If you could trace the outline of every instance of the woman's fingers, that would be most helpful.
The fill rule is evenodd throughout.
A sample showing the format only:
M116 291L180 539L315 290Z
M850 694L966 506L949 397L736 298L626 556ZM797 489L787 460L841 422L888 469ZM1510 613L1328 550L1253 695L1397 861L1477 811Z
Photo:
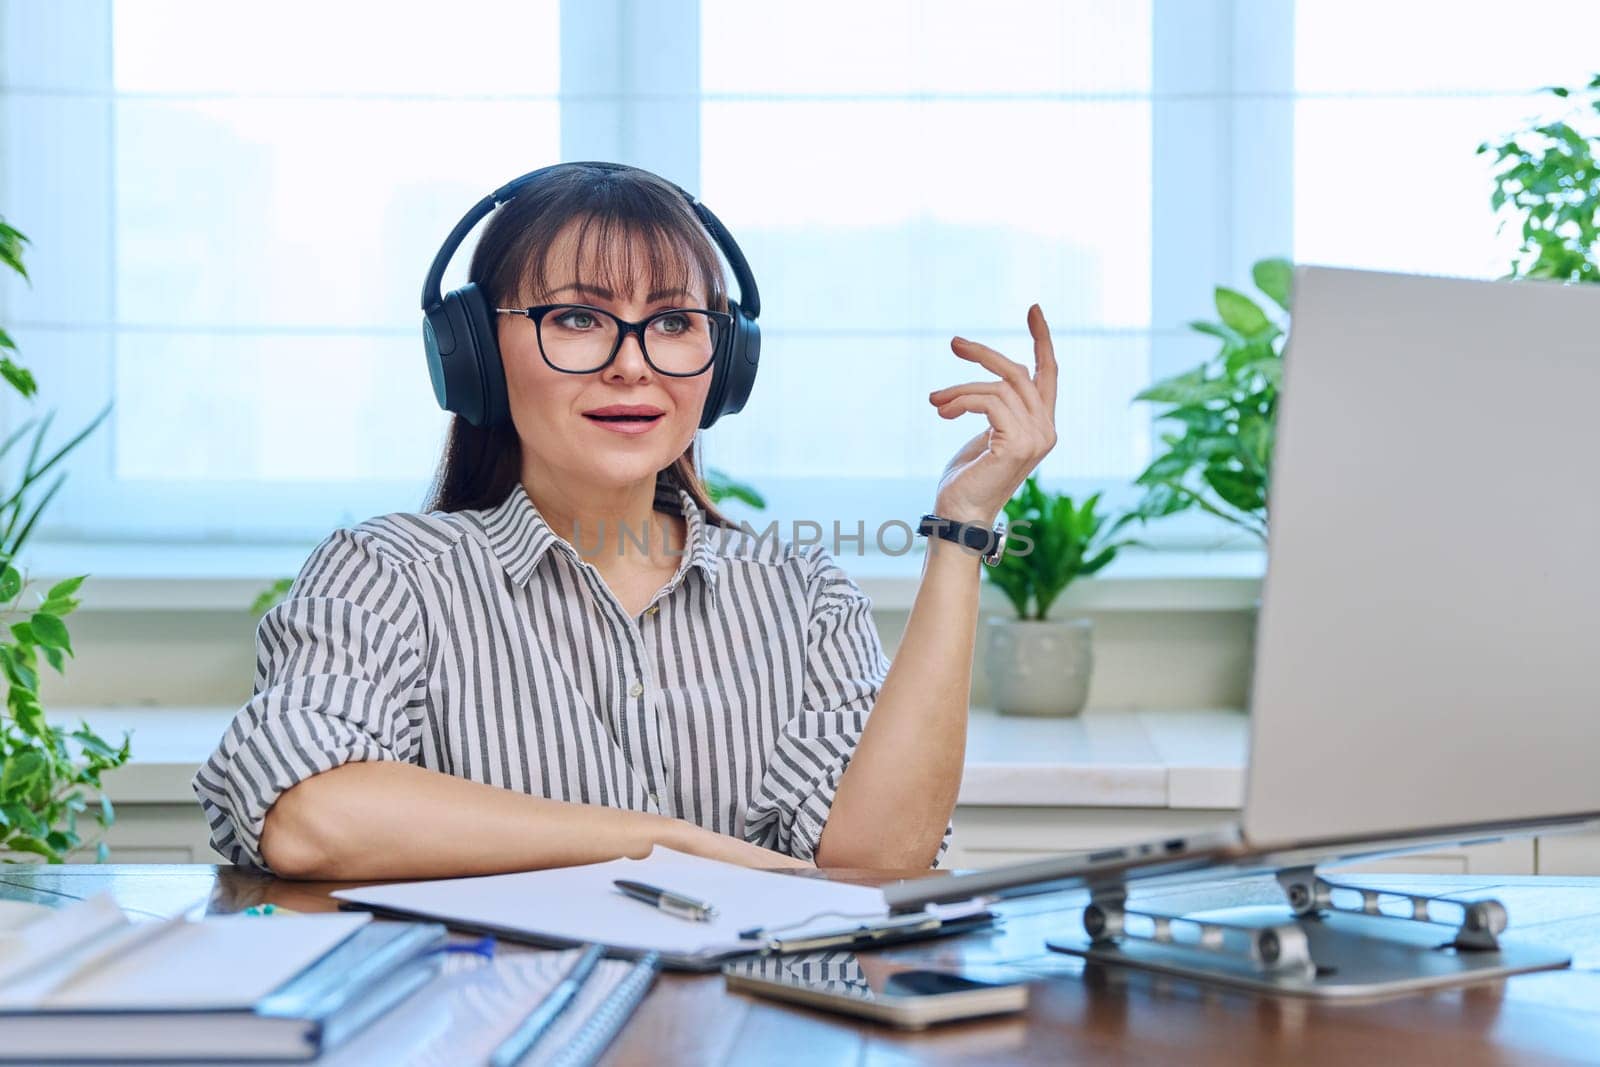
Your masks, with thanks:
M1058 373L1059 369L1047 323L1039 306L1035 303L1029 311L1028 320L1030 332L1033 338L1036 366L1034 378L1038 391L1053 421L1057 391Z
M1013 386L1028 408L1042 415L1052 410L1046 406L1026 368L993 349L979 343L958 337L952 340L951 348L958 356L978 363L998 375Z
M940 417L952 419L966 413L980 413L987 417L991 427L999 435L986 441L989 450L1012 459L1041 455L1046 451L1030 419L1020 415L999 396L991 393L971 393L958 396L938 407ZM997 447L1000 441L1008 442L1008 447Z
M945 404L959 396L981 393L990 394L1000 397L1014 413L1019 423L1025 422L1034 417L1023 400L1009 382L1001 381L988 381L984 382L972 382L946 387L931 393L929 399L936 407Z

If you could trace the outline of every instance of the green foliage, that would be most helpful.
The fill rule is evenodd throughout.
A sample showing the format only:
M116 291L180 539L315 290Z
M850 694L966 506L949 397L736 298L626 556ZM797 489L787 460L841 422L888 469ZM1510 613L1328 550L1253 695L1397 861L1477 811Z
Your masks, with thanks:
M713 504L719 504L726 499L738 500L757 510L765 510L766 501L759 492L749 485L735 481L721 471L710 469L704 477L704 483L708 497Z
M19 484L0 504L0 617L17 620L9 623L10 641L0 640L0 673L7 684L5 710L0 715L0 858L7 861L36 856L55 863L87 843L79 820L95 802L91 820L103 830L114 822L114 808L101 789L101 773L126 763L130 753L128 736L114 748L83 723L71 731L48 722L39 697L40 658L61 675L66 657L74 656L70 634L63 619L80 605L75 596L87 576L72 577L54 585L31 606L23 607L29 584L13 562L49 502L64 483L65 474L58 474L37 502L30 503L35 487L108 416L109 406L73 438L41 460L53 413L26 421L0 444L0 461L32 433ZM11 359L17 348L8 334L0 330L0 376L28 400L37 392L32 374ZM28 239L0 219L0 262L26 279L21 252ZM103 861L108 851L101 841L96 853Z
M40 656L59 674L64 672L64 656L74 655L64 618L81 603L73 596L87 576L74 577L53 585L32 607L21 607L26 582L8 561L0 571L1 612L8 618L23 617L8 627L13 640L0 642L0 669L7 683L5 715L0 715L0 855L9 861L22 854L60 863L66 854L87 844L80 818L94 802L92 821L102 830L114 822L113 804L101 791L101 773L124 764L131 753L127 734L117 746L110 745L82 722L72 731L47 721L39 696ZM104 860L105 846L101 843L97 852Z
M1139 543L1131 540L1115 541L1115 534L1138 514L1128 512L1106 527L1107 516L1097 513L1101 494L1095 493L1078 506L1069 495L1044 492L1033 475L1029 477L1005 506L1008 532L1008 545L998 564L983 571L1005 594L1021 619L1044 620L1054 602L1075 579L1094 575L1112 561L1120 548Z
M294 578L285 577L276 580L262 591L254 600L250 609L252 613L258 616L263 615L274 606L283 600L293 585Z
M1600 145L1600 135L1584 133L1580 127L1600 130L1600 74L1578 89L1555 87L1546 92L1573 105L1565 117L1533 124L1498 144L1481 143L1476 154L1494 154L1495 174L1490 206L1501 217L1499 231L1509 222L1520 220L1522 244L1508 276L1591 282L1600 281L1600 172L1596 166L1596 147Z
M1265 541L1276 407L1282 375L1282 342L1286 332L1255 300L1235 290L1217 286L1215 300L1219 321L1196 321L1190 328L1221 341L1219 353L1199 367L1156 383L1138 394L1134 400L1170 405L1156 417L1177 424L1160 438L1166 448L1135 480L1146 491L1135 512L1145 522L1197 507ZM1283 258L1259 260L1251 270L1256 287L1284 312L1289 311L1292 265Z

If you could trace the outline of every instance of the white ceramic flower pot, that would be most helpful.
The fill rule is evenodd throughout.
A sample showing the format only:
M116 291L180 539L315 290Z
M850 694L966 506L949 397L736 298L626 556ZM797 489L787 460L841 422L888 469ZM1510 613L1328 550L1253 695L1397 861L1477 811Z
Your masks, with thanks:
M1075 715L1086 705L1093 664L1092 650L1093 622L1086 618L1059 620L1024 620L997 616L988 618L985 664L991 702L1000 713L1016 715Z

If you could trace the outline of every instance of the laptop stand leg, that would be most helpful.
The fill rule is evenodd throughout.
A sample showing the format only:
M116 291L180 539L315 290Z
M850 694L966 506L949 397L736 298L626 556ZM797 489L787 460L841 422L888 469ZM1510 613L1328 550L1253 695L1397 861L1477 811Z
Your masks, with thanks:
M1276 877L1295 916L1315 917L1332 912L1390 918L1402 922L1417 922L1453 928L1454 936L1450 944L1458 950L1496 950L1500 948L1499 936L1506 928L1509 919L1505 907L1494 899L1466 902L1446 897L1414 894L1395 890L1381 890L1327 881L1316 874L1313 867L1279 870ZM1400 902L1410 909L1407 916L1381 910L1384 899ZM1335 894L1359 896L1359 903L1349 904L1335 898ZM1452 921L1435 917L1438 910L1457 913L1458 917Z
M1125 886L1094 889L1082 915L1083 934L1047 941L1051 949L1078 955L1095 964L1113 964L1270 993L1305 997L1363 999L1504 977L1509 974L1568 966L1571 956L1559 949L1504 941L1508 920L1506 908L1496 900L1468 901L1331 882L1307 867L1279 871L1276 878L1287 899L1284 906L1232 908L1173 914L1129 907Z

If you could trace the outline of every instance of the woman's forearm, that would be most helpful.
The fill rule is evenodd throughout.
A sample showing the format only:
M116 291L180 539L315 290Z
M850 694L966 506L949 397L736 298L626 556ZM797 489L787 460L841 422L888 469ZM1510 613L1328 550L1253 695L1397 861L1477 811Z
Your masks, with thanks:
M839 784L817 852L818 866L889 868L926 867L934 859L955 804L963 770L972 666L977 622L980 560L975 554L949 542L930 537L921 583L900 644L850 763Z
M749 866L796 866L793 859L662 815L536 797L404 763L383 761L350 763L301 781L280 796L266 817L259 847L273 872L288 878L343 880L455 877L581 864L647 855L656 844Z

